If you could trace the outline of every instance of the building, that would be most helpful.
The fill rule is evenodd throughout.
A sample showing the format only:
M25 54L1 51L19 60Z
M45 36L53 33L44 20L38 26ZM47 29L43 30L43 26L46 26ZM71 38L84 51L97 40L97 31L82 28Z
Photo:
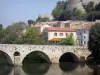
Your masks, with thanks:
M34 26L38 28L40 30L40 34L42 34L44 36L45 40L46 40L50 43L55 43L60 41L58 40L61 40L65 38L66 38L67 33L68 34L73 34L71 33L75 34L72 36L75 38L76 42L77 45L86 46L87 46L89 38L89 31L92 25L93 25L97 22L100 22L100 20L96 20L95 22L79 21L68 20L66 21L60 21L46 22L42 22L38 23L35 25ZM73 30L74 28L74 32Z
M40 27L44 25L49 25L51 27L55 27L68 28L73 28L78 29L76 28L81 29L82 28L84 24L91 24L91 25L95 24L96 21L94 22L81 21L67 20L65 21L59 21L45 22L39 22L34 25L35 27L39 26L37 27L41 26Z
M40 22L39 24L39 22L33 26L36 27L40 32L41 34L43 32L44 28L49 27L58 27L65 28L63 27L68 28L70 28L71 27L70 22L71 21L56 21L52 22Z
M45 39L46 40L50 43L48 44L54 44L60 41L61 40L66 38L66 36L70 34L71 35L72 35L75 41L77 40L76 29L71 28L67 28L53 27L48 27L43 30L43 35Z
M88 45L89 35L89 31L92 25L86 24L85 24L82 29L77 29L77 35L78 45L83 46L87 46Z
M48 27L52 27L50 25L46 24L40 24L42 25L37 25L33 26L36 27L40 32L41 34L43 32L44 28Z

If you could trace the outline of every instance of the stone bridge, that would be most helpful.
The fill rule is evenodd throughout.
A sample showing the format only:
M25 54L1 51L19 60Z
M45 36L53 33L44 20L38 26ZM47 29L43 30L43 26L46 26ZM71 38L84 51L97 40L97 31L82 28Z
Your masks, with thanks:
M27 45L23 44L25 45L15 44L0 44L0 53L4 53L2 54L6 56L8 61L9 61L10 64L18 65L22 65L22 62L27 55L35 51L38 51L44 53L49 58L52 63L59 63L60 58L65 54L68 53L74 55L80 59L80 57L84 57L86 59L90 54L90 52L89 52L87 47L79 46L71 46L57 45Z

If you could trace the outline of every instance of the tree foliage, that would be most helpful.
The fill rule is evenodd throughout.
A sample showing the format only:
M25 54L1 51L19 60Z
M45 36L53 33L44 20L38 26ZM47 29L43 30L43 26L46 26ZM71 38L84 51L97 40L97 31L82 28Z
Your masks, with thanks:
M24 45L25 44L44 44L44 39L40 36L40 32L35 28L33 27L29 27L31 28L28 28L25 35L23 36L22 37Z
M58 1L56 6L52 12L52 14L55 20L62 21L69 19L71 19L72 13L68 8L67 10L67 1Z
M72 10L71 11L69 7L68 6L68 1L58 1L56 7L53 9L52 14L55 20L61 21L70 20L81 20L94 21L97 19L100 19L98 16L100 16L100 12L99 14L100 10L100 1L99 3L95 5L94 2L90 1L87 5L84 5L82 2L83 8L83 9L72 8L74 9Z
M60 44L63 45L75 45L75 42L72 36L73 35L68 35L67 34L66 39L62 40Z
M22 31L25 29L26 23L22 22L15 22L17 23L13 23L13 24L8 26L8 27L4 29L4 39L3 37L1 42L4 43L9 44L20 43L20 41L21 43L20 38L22 34Z
M35 22L34 20L28 20L28 25L29 25L33 24L34 26Z
M14 24L10 25L4 29L3 28L1 24L0 27L0 43L9 44L44 44L45 41L44 40L42 37L41 35L40 37L40 33L36 28L32 27L27 27L29 26L25 24L27 23L21 22L15 22L17 23L12 23ZM23 30L25 30L25 33L23 33Z
M94 24L90 30L89 35L88 47L95 59L100 60L99 56L100 58L100 23L96 23L95 26Z
M74 8L73 9L73 10L68 7L68 1L58 1L57 5L56 6L52 12L52 14L55 19L55 20L62 21L69 20L73 20L74 18L74 20L78 19L78 20L82 19L83 20L85 15L86 15L85 9L84 11L80 9Z
M75 13L75 18L80 20L84 20L86 16L87 13L86 12L84 9L77 9L73 12L75 12L74 15Z
M41 17L39 16L36 20L36 22L46 22L50 21L49 17Z
M90 2L86 5L84 7L87 13L87 21L94 21L100 19L100 1L98 4L94 5L94 2L90 1L92 2Z
M94 2L90 1L87 5L83 5L83 6L87 13L94 11Z
M1 42L4 37L4 31L3 26L4 25L0 24L0 44Z
M100 11L94 11L89 13L88 12L87 19L89 21L94 21L100 19Z
M99 3L95 5L95 9L96 11L100 11L100 1Z

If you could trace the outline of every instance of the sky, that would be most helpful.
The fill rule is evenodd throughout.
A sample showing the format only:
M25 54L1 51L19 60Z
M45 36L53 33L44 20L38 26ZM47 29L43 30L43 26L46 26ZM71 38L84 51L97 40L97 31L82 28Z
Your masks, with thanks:
M59 1L63 1L61 0L0 0L0 24L3 24L4 27L8 27L6 26L13 24L11 23L22 21L27 23L27 22L29 19L36 20L36 19L39 15L44 14L50 15L52 12L52 11L56 5L56 3ZM92 0L93 1L100 1L100 0ZM87 0L82 0L85 1L89 1ZM92 1L90 0L88 0L90 1Z
M60 0L0 0L0 24L3 24L4 28L5 27L15 22L22 21L26 22L26 24L29 19L35 20L38 16L38 15L42 14L46 14L50 15L52 11L56 5L56 3Z

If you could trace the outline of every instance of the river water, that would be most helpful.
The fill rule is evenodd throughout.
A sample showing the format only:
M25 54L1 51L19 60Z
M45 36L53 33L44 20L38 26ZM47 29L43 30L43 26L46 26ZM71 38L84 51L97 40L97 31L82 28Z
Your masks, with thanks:
M86 64L82 64L68 63L54 64L49 64L45 63L41 64L43 63L39 64L41 63L35 63L33 64L28 64L21 67L13 67L5 65L0 65L0 75L100 75L100 68L98 67L93 67L91 68L85 65Z

